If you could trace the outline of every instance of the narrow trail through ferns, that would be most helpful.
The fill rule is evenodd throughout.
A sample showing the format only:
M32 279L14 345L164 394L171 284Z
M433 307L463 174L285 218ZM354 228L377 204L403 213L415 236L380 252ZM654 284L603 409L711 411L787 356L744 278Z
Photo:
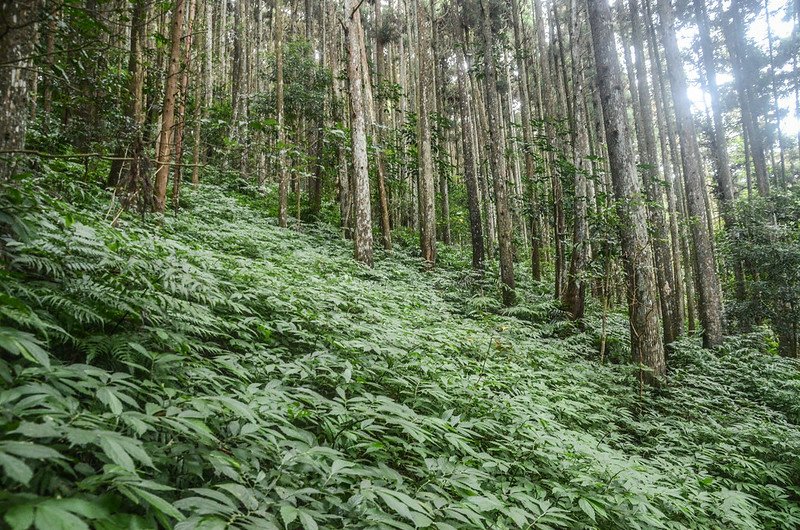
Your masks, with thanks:
M379 256L372 271L353 262L348 244L323 225L279 230L254 198L212 186L185 191L186 210L155 223L123 215L112 228L108 194L71 178L53 181L28 178L2 190L3 263L0 269L0 467L0 512L9 528L71 529L175 528L179 529L456 528L800 528L800 371L797 363L767 353L760 334L732 338L717 352L702 351L694 338L685 339L670 354L670 386L641 393L629 365L597 363L598 318L590 315L582 332L560 319L543 291L523 281L520 306L504 313L491 286L469 284L467 271L456 266L421 273L418 259L402 251ZM625 335L625 318L613 315L611 337Z

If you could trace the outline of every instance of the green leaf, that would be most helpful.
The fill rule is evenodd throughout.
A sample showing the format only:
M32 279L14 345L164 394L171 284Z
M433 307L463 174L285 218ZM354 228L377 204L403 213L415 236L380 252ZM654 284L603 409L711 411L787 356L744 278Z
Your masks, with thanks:
M27 504L11 506L8 511L4 516L5 521L9 524L12 530L26 530L34 523L34 509L33 505Z
M88 519L101 519L108 516L108 509L97 501L91 502L81 498L76 498L65 498L49 500L45 503L52 505Z
M8 351L14 355L20 355L30 361L41 365L50 370L50 362L49 355L46 351L42 349L37 340L32 334L10 328L0 327L0 347Z
M137 496L143 500L152 507L164 514L180 521L184 520L185 516L171 504L162 498L152 493L137 487L131 487Z
M106 455L112 462L129 471L135 472L135 465L132 459L119 442L108 436L101 435L99 439L99 444L101 448Z
M47 423L35 423L26 421L22 421L19 425L11 434L20 434L29 438L50 438L57 437L61 434L53 426Z
M96 391L97 398L103 403L109 407L113 414L118 415L122 413L123 409L123 405L117 396L107 387L101 387Z
M515 524L521 528L526 528L528 525L528 520L527 513L523 510L517 507L511 506L503 511L513 520Z
M318 526L315 520L307 513L303 511L298 511L299 515L300 521L304 529L305 530L318 530Z
M579 507L594 521L596 518L595 511L593 507L590 502L583 498L579 498L578 503Z
M52 505L42 504L36 508L35 525L38 530L89 530L88 525L82 520L73 514L67 511Z
M291 523L297 519L299 513L296 507L286 503L282 503L280 510L280 514L286 528L288 528Z
M352 467L356 464L339 459L333 461L331 466L330 475L333 476L341 471L346 468Z
M475 495L466 498L466 501L476 506L480 512L489 511L499 509L503 507L503 504L499 502L496 498L490 498L485 496Z
M7 476L25 485L29 483L33 476L33 472L27 464L21 460L15 457L5 453L0 453L0 464Z
M412 521L418 527L423 528L429 526L433 523L427 516L417 511L412 510L409 506L415 504L421 508L418 503L406 495L398 492L382 488L374 490L388 506L400 515Z
M27 458L38 459L63 459L62 455L53 449L45 446L26 442L9 441L0 443L0 451L3 451Z

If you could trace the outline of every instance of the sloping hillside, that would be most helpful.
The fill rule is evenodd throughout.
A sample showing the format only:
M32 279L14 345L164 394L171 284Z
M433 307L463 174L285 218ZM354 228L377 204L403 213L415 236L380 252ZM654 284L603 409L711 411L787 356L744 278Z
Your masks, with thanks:
M521 283L521 305L503 314L492 276L481 282L457 265L465 259L454 249L443 250L441 269L421 273L419 261L404 250L378 256L373 271L353 262L349 244L321 225L281 230L259 205L259 199L208 186L187 191L182 215L146 222L119 211L100 190L66 179L56 182L24 180L2 190L4 264L0 270L0 380L0 464L3 468L0 510L13 529L154 528L207 529L426 528L795 528L800 526L800 373L797 363L771 355L760 335L733 338L718 352L703 351L689 338L670 354L670 386L659 390L640 389L625 358L626 319L611 315L608 362L598 362L599 316L591 315L583 332L561 319L548 298L528 282Z

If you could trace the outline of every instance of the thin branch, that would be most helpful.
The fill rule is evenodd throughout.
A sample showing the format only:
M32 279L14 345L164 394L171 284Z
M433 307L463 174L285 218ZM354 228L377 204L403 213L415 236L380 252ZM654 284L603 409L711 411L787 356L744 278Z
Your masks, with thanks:
M360 0L358 4L355 7L348 18L351 19L352 19L355 14L360 8L364 1L365 0Z

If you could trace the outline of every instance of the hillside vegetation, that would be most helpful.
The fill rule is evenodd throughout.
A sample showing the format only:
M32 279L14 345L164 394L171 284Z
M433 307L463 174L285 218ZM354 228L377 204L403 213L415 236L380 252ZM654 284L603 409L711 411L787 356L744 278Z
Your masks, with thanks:
M163 528L189 529L452 528L797 528L800 524L800 364L778 356L760 332L730 338L719 350L701 350L698 337L683 338L669 353L670 375L665 388L640 388L627 356L627 318L613 313L608 320L608 350L601 364L598 353L602 322L593 306L582 330L557 311L546 288L523 278L517 307L501 309L496 270L480 281L468 271L468 256L454 247L441 247L439 269L424 273L411 249L377 254L374 270L352 261L350 245L325 224L278 228L257 195L209 185L185 191L183 212L155 221L122 213L106 192L69 175L77 167L54 161L42 178L25 177L2 187L3 262L0 268L0 466L0 512L6 525L16 530Z

